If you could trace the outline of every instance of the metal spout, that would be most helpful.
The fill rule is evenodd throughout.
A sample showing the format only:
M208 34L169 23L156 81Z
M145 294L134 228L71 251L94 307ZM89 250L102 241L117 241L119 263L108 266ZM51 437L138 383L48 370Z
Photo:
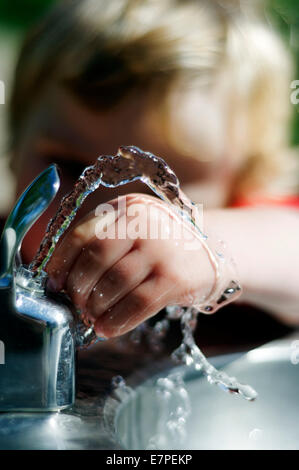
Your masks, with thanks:
M76 317L72 305L60 296L55 298L45 291L45 278L41 277L37 280L32 279L31 273L21 263L19 252L24 235L52 201L56 194L60 184L57 169L53 164L35 179L18 200L6 222L0 244L0 340L4 350L4 359L0 364L0 411L57 411L73 405L75 397L75 375Z

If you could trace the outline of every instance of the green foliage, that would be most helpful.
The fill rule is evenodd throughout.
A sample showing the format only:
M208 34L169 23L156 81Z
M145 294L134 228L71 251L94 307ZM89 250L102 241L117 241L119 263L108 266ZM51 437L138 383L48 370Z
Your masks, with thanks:
M299 4L298 0L268 0L265 11L269 22L281 33L292 53L295 61L295 67L296 67L294 79L299 79ZM292 143L299 146L299 105L294 106L294 117L292 125Z
M8 26L20 28L26 28L39 19L56 0L0 0L0 22Z

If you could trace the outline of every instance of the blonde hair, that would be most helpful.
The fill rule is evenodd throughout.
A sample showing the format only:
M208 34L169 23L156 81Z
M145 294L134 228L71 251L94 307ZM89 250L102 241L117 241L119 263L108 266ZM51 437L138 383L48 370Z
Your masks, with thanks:
M289 91L292 69L292 64L288 53L275 33L268 27L259 11L262 2L235 0L66 0L58 4L53 10L28 36L23 46L17 66L11 104L11 132L13 145L17 145L20 138L22 126L33 103L51 80L61 83L70 90L88 106L103 109L114 106L133 89L154 87L160 96L161 115L167 120L161 98L167 103L168 92L176 82L197 80L199 87L214 86L221 70L228 70L233 84L231 97L229 118L234 126L237 122L240 105L244 108L248 118L247 141L244 145L245 159L239 171L235 190L240 193L260 188L287 172L293 160L286 151L288 144L288 122L290 115Z

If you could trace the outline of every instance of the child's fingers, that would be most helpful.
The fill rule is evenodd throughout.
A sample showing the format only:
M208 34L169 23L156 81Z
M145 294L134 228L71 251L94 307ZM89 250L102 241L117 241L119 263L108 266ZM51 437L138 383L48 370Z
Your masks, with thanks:
M106 215L94 216L94 214L89 214L86 219L80 222L73 230L68 233L57 247L47 269L49 275L51 280L52 287L60 291L64 286L69 275L73 269L73 266L77 260L82 255L84 250L88 253L90 247L90 256L83 256L83 260L90 258L96 258L104 253L109 251L110 246L106 246L111 243L113 251L117 252L115 241L118 237L117 230L118 213L117 211L111 215ZM79 283L82 281L81 268L76 271L79 271L80 276ZM113 209L115 205L115 201L111 201L110 205ZM87 264L83 262L83 271ZM126 240L118 240L121 244ZM108 264L107 268L111 267Z
M173 293L178 287L173 285L169 286L165 279L159 278L152 272L147 279L115 305L101 316L95 323L95 331L100 336L109 338L124 334L133 329L145 320L153 316L157 313L169 303L172 303Z
M95 216L94 212L91 212L72 229L64 237L57 246L47 267L47 271L50 278L52 287L56 290L61 290L64 285L72 266L84 247L94 239L96 239L99 231L99 222L101 227L105 226L103 215ZM123 211L117 209L117 200L113 200L108 203L115 212L115 222L117 222L119 217L123 216ZM109 231L113 231L113 227L108 227L107 236ZM112 236L111 238L116 238Z
M82 249L90 240L95 238L95 234L97 219L91 216L90 218L76 227L66 235L56 248L47 267L47 271L51 280L51 286L57 290L61 290L63 287L71 267L80 253Z
M95 239L86 246L81 252L71 269L66 282L66 289L73 301L78 307L83 308L93 288L106 271L108 270L131 250L134 241L129 239L119 240L111 240L107 238L102 240Z
M80 254L82 249L89 243L98 236L98 234L105 225L105 215L96 216L91 212L86 218L80 221L80 223L64 236L57 246L47 267L47 271L50 278L50 286L57 291L63 288L70 271L73 265ZM108 229L105 228L107 238L111 232L111 239L123 238L118 236L118 226L122 227L122 223L118 223L119 219L125 215L127 207L135 202L146 200L154 201L157 198L135 194L131 194L111 201L103 206L109 205L113 213L107 214L107 219Z
M152 267L139 249L135 248L122 258L107 271L104 274L92 290L85 307L88 316L94 320L122 299L126 295L140 284L144 279L148 277L152 269Z

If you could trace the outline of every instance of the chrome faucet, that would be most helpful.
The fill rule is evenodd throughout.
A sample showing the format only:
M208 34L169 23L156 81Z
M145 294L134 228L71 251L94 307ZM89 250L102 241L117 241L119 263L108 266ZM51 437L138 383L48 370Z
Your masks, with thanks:
M51 165L36 178L21 196L7 219L0 242L0 340L2 347L2 361L0 361L0 411L56 411L72 406L75 398L75 359L77 346L88 345L97 339L92 327L84 325L76 310L67 297L61 294L53 295L46 290L47 273L36 277L21 263L20 249L23 238L33 224L50 204L54 198L60 186L59 176L55 165Z

